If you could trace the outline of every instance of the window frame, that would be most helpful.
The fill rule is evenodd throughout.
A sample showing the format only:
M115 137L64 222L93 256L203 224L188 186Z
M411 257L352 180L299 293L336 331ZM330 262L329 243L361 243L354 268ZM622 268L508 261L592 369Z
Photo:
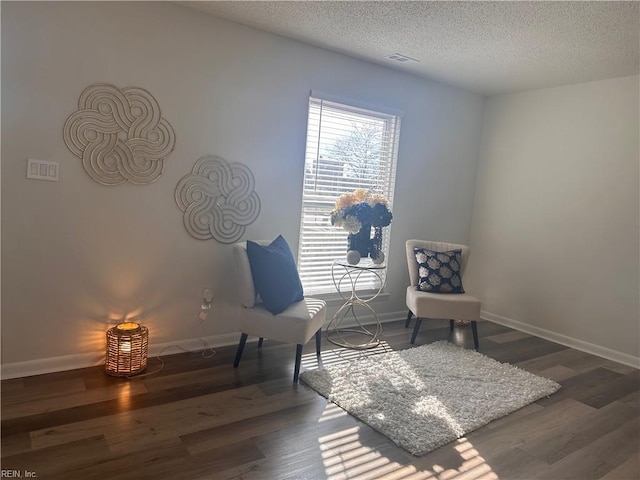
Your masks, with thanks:
M361 185L387 197L389 208L393 211L402 111L373 105L312 90L309 97L305 147L300 226L297 261L301 279L306 294L317 296L331 297L338 294L331 275L331 261L324 259L316 260L315 254L309 254L310 249L333 248L332 259L346 258L347 232L331 224L329 215L339 195L359 188L358 182L369 183L369 187ZM325 169L331 170L330 162L334 162L335 172L339 171L339 160L323 158L321 154L326 152L328 138L331 134L323 134L323 126L330 130L343 120L327 120L328 126L323 124L323 114L343 114L347 121L353 122L350 128L336 129L342 136L352 134L358 122L384 125L381 129L380 148L382 152L372 169L383 172L384 181L380 181L380 175L373 176L366 166L362 169L367 175L363 178L348 180L346 163L342 163L342 175L324 175L322 180L330 182L334 180L340 191L328 192L331 187L317 188L322 161ZM383 229L383 251L387 267L392 224ZM358 287L358 291L377 290L373 276L370 280L365 279ZM308 237L314 235L314 228L317 237L322 237L317 246ZM351 286L343 282L341 291L349 291ZM345 188L350 182L354 182L353 188ZM313 180L315 188L308 187ZM338 254L338 243L342 253ZM307 216L316 218L311 221Z

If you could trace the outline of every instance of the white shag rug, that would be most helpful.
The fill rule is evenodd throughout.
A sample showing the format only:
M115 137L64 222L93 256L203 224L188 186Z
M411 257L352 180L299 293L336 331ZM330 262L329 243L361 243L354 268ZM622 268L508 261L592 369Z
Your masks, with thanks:
M514 366L501 363L475 351L464 349L445 341L434 343L401 351L369 356L341 365L331 366L321 370L308 370L299 375L301 380L322 395L389 438L398 446L417 456L423 455L480 427L557 391L561 386L554 381L540 377Z

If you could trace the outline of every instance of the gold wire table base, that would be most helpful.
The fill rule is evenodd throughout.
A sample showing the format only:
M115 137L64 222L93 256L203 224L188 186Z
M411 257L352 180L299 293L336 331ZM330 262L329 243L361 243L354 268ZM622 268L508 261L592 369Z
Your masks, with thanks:
M380 272L385 269L384 265L369 264L354 266L342 261L335 261L332 266L332 277L336 289L345 302L333 316L326 328L326 337L329 342L341 347L360 350L376 348L380 343L379 336L383 328L376 313L369 303L381 293L385 282ZM377 277L380 285L376 292L368 298L362 298L357 294L356 284L363 273L370 273ZM369 311L375 321L375 329L369 329L362 324L355 311L355 307L361 307ZM343 296L340 286L345 279L349 280L351 291L349 297ZM364 336L366 341L357 344L345 338L345 334L349 336L357 335ZM356 325L343 327L341 325L349 314L354 318ZM335 272L337 267L341 267L345 270L340 273Z
M365 303L360 302L350 303L344 304L336 313L327 327L326 332L326 339L335 345L347 348L364 350L374 348L378 346L380 342L379 338L382 328L381 324L377 316L371 307ZM372 313L375 319L375 331L371 331L361 324L353 308L357 304L368 308ZM357 323L356 327L341 328L340 325L348 313L351 313ZM346 339L342 334L357 334L365 337L367 341L363 343L354 343Z

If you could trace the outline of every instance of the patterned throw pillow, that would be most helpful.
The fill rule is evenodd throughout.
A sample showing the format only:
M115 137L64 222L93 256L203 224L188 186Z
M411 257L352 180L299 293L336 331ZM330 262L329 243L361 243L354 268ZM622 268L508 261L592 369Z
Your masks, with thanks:
M419 280L416 289L422 291L433 293L465 293L462 284L460 273L462 253L460 249L442 252L437 252L422 248L414 248L414 252L419 272Z

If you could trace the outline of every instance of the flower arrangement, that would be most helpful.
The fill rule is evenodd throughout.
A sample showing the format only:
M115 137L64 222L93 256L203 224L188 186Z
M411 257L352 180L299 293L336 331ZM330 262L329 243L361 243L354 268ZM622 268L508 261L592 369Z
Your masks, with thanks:
M353 192L342 194L336 202L330 216L332 225L343 228L349 233L348 237L347 260L350 264L357 264L361 258L370 256L375 263L383 263L384 255L382 251L382 228L389 225L393 217L388 205L388 201L383 195L372 192L366 189L358 189ZM371 230L373 226L374 232L373 238L371 238Z
M387 226L391 223L392 218L392 214L388 207L388 201L383 195L372 192L366 189L356 189L354 192L342 194L337 200L331 214L331 224L335 226L343 228L351 234L357 234L364 225L368 225L379 228Z

